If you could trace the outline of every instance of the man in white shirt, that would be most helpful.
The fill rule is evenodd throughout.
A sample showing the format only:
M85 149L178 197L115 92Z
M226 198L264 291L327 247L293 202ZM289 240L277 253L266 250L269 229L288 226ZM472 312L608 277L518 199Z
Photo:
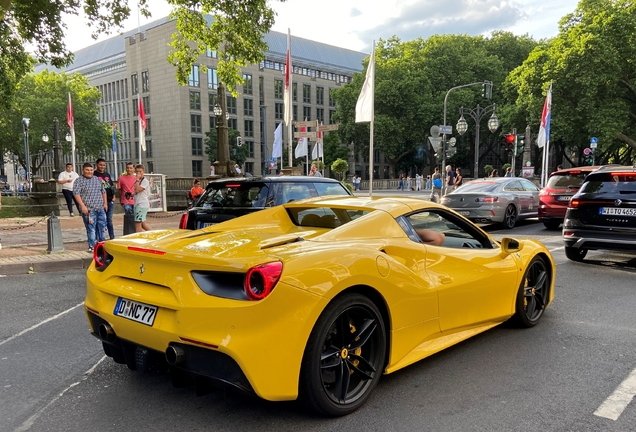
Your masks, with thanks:
M135 180L134 187L135 194L134 197L134 215L136 232L148 231L152 229L146 222L146 216L150 207L149 198L149 189L150 185L148 179L145 178L145 169L143 165L137 164L135 170L137 179Z
M75 201L73 193L73 188L75 180L80 176L77 173L73 171L73 164L67 163L64 171L59 174L57 183L62 185L62 192L66 201L67 206L71 217L74 217L73 206L73 202L77 208L79 213L81 213L81 210L77 201Z

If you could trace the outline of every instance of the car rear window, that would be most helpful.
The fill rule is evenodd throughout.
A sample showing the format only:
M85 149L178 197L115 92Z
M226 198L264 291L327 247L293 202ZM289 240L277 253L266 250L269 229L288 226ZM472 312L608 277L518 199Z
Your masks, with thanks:
M550 177L546 186L548 188L555 189L578 188L580 187L588 173L580 172L574 174L571 173L555 174Z
M476 182L470 182L462 186L453 192L459 193L472 192L493 192L498 188L498 184L496 182L482 181Z
M202 196L198 200L196 205L203 208L218 207L265 207L266 205L269 188L263 183L257 183L251 182L249 183L222 183L208 187Z
M350 195L347 189L339 183L335 182L281 182L279 183L272 183L274 201L273 205L278 205L313 197L331 195Z
M366 210L323 207L316 207L300 208L293 207L287 209L289 215L295 225L310 227L335 228L365 215L370 213L371 211Z
M599 194L603 193L610 194L636 194L636 172L606 172L600 173L590 174L587 178L580 191L583 193L592 193Z

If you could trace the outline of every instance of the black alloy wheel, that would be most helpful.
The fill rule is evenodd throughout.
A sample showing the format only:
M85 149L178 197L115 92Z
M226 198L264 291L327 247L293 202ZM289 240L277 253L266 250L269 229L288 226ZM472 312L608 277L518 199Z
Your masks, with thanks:
M334 300L325 310L318 320L310 336L303 358L299 388L300 397L312 409L320 413L335 416L346 415L356 410L367 400L382 374L385 364L386 342L385 326L381 315L374 303L364 296L357 294L348 294Z
M578 248L565 246L565 254L567 258L573 261L580 262L584 259L587 253L587 249Z
M549 293L550 275L545 260L536 256L530 263L523 277L517 294L515 318L520 325L524 327L533 327L538 323L544 312Z
M506 208L505 210L503 223L504 227L508 229L512 229L515 225L517 218L517 212L516 208L513 204L509 204Z

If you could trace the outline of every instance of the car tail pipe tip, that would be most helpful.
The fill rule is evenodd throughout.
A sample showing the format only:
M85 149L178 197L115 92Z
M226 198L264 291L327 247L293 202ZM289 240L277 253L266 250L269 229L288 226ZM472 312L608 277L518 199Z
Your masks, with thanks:
M116 336L114 331L110 325L106 324L100 324L98 328L98 333L101 339L105 342L111 343L115 341Z
M177 346L169 346L166 350L165 354L166 362L171 366L175 366L181 364L185 359L185 353L183 349Z

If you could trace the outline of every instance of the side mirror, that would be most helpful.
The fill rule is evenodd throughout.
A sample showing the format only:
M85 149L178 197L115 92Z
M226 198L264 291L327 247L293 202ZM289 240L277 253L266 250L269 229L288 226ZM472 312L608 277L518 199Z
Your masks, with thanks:
M523 248L523 244L518 241L518 240L511 238L503 238L501 242L501 244L502 252L506 254L510 254L521 251Z

